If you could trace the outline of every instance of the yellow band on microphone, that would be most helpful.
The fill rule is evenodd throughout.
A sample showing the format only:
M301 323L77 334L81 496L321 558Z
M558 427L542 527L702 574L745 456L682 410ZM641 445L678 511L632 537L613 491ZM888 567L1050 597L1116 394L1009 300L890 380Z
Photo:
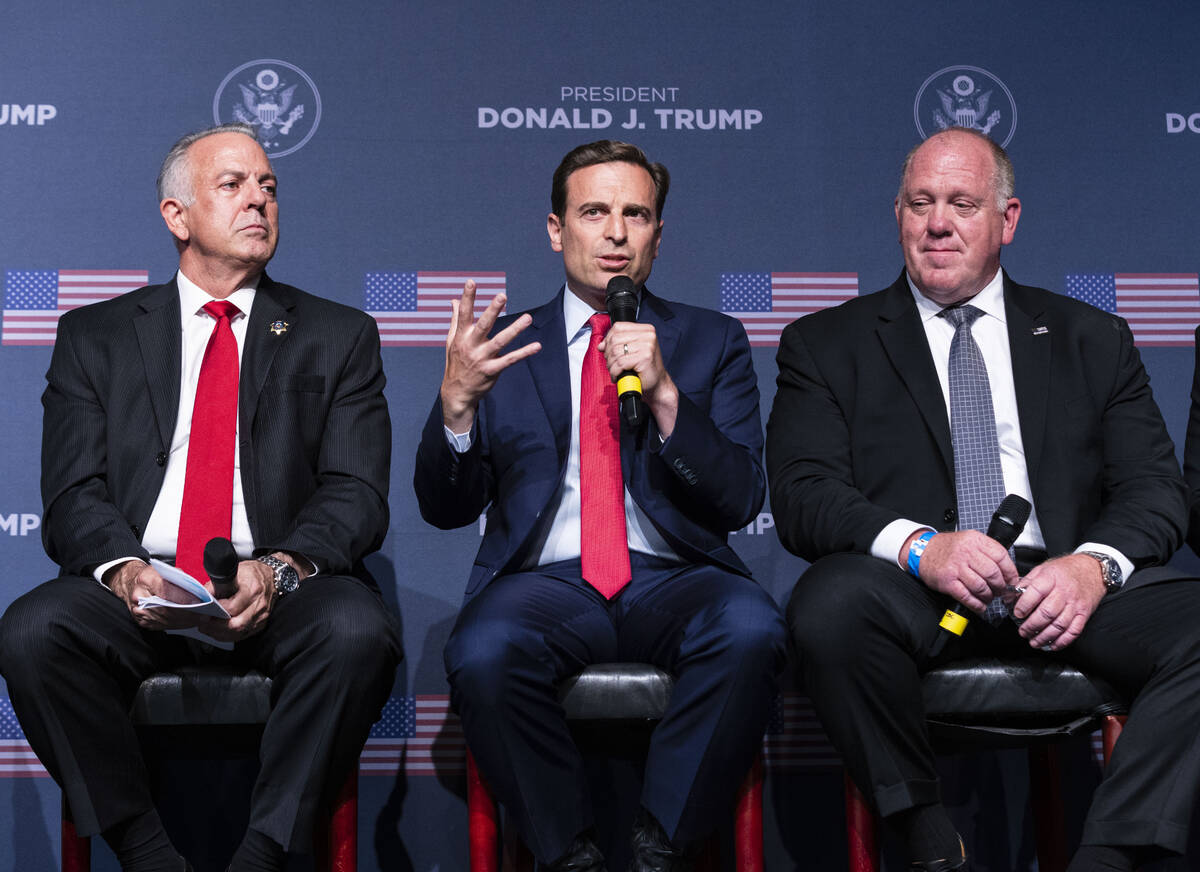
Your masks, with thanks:
M617 381L616 385L618 394L620 396L630 392L642 393L642 387L640 379L636 374L623 374Z
M949 609L944 614L938 626L957 636L961 636L968 625L968 618Z

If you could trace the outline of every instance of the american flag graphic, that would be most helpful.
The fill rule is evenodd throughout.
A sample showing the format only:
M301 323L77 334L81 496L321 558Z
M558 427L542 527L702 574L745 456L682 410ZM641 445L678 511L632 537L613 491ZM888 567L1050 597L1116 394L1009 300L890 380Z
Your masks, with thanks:
M53 345L56 335L58 319L68 310L114 297L148 284L148 272L143 270L10 270L6 271L1 345Z
M1193 274L1137 273L1133 274L1071 274L1066 277L1067 295L1122 317L1128 322L1137 346L1190 347L1194 345L1194 330L1200 323L1200 276Z
M764 763L767 769L777 772L808 772L841 767L843 761L830 744L807 697L794 693L782 693L775 699L763 744Z
M476 283L476 311L481 311L494 296L507 288L505 272L435 271L411 272L366 272L364 283L365 310L377 321L383 346L443 347L451 316L451 302L461 296L464 284L469 278Z
M0 777L49 777L47 772L38 760L25 739L9 700L5 698L0 700Z
M364 775L383 775L404 772L411 775L431 775L465 771L465 744L459 719L450 709L449 697L444 695L391 698L384 708L381 718L373 727L360 758L360 773Z
M758 273L722 273L720 280L720 310L738 319L745 325L751 346L768 347L777 346L782 329L799 317L840 304L858 295L858 273L834 273L762 272Z

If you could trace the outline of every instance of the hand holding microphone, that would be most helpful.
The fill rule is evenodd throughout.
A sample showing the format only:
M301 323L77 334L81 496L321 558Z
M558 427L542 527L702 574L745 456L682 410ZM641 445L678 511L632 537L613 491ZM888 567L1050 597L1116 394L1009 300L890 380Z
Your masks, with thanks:
M1009 494L1002 501L994 513L987 528L986 535L1000 544L1006 549L1010 549L1022 531L1032 511L1032 505L1020 495ZM939 624L942 630L931 647L930 652L931 656L936 656L944 647L950 635L961 636L967 627L968 621L967 614L969 610L961 603L956 602L952 607L946 610Z
M636 320L638 302L635 283L628 276L618 275L609 280L606 290L606 308L613 324L623 321L631 322ZM636 371L629 370L622 373L617 380L617 386L620 410L623 418L630 427L636 428L640 427L645 418L645 406L642 395L642 383Z
M226 599L237 593L237 574L239 559L229 539L215 536L207 542L203 554L203 563L204 569L213 585L214 596L219 599Z

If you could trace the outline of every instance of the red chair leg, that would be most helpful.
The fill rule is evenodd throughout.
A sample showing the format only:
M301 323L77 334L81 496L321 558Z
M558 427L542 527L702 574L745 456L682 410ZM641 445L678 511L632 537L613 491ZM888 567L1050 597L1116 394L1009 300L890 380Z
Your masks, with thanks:
M61 853L62 857L61 868L62 872L90 872L90 839L78 836L64 795L62 799L61 844Z
M877 840L874 816L864 796L847 773L844 777L845 801L849 872L878 872L880 864L880 854Z
M1060 760L1058 748L1050 745L1033 745L1028 748L1030 790L1039 870L1043 872L1064 872L1068 861L1066 847L1065 825Z
M357 872L358 806L358 772L356 767L346 778L335 801L330 823L329 842L329 872Z
M1104 763L1107 767L1117 741L1127 720L1127 715L1108 715L1103 718L1101 725Z
M479 771L469 750L466 757L467 769L467 792L469 843L469 859L471 872L499 872L500 848L500 835L497 805Z
M762 803L763 785L763 766L761 751L755 758L738 792L735 809L734 832L735 869L739 872L764 872Z

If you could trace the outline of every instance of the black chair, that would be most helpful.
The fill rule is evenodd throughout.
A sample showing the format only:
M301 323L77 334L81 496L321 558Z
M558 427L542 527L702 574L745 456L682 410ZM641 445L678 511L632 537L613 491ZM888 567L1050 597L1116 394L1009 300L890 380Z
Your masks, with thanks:
M981 747L1004 748L1027 746L1039 868L1043 872L1063 872L1067 863L1061 782L1056 743L1079 734L1102 730L1105 764L1109 758L1126 719L1127 704L1109 684L1049 658L1030 657L1023 659L971 658L933 669L923 678L923 693L930 732L939 753ZM850 872L879 872L879 854L874 817L864 796L847 776L845 783Z
M263 725L270 712L270 679L255 671L243 673L219 667L190 666L150 676L140 686L131 710L132 721L138 726L159 727L198 726L206 727ZM318 846L320 868L334 872L355 872L357 859L357 797L358 775L356 769L347 777L336 799L328 830ZM64 796L62 822L62 872L87 872L90 868L90 840L77 836Z
M578 723L625 722L650 723L661 719L666 710L675 680L663 671L645 664L618 663L591 665L562 684L559 697L569 721ZM502 837L498 808L468 749L467 756L467 791L471 872L499 872L502 864ZM759 754L738 791L734 816L734 845L735 865L738 872L763 872L762 826L762 762ZM511 867L521 872L533 869L533 859L527 848L518 842L513 848ZM715 868L715 858L711 846L701 861L701 868Z

